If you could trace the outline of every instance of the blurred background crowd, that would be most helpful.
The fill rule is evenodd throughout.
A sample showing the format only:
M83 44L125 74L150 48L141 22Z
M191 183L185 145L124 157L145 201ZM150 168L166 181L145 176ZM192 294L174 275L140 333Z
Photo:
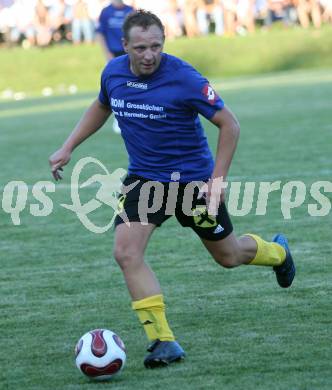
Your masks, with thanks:
M135 8L144 8L157 14L162 20L166 27L167 38L171 39L185 35L191 37L213 33L220 36L244 35L254 32L256 28L268 29L274 22L278 22L285 26L299 26L306 28L312 25L316 28L320 28L323 23L332 23L332 0L161 0L130 0L123 2ZM0 45L10 46L21 45L26 48L33 46L46 46L59 42L71 42L75 44L94 42L99 19L102 9L113 2L104 0L0 0Z

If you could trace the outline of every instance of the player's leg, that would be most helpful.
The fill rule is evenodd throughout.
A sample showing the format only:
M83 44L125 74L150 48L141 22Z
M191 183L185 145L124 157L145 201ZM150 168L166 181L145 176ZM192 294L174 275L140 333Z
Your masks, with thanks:
M227 268L233 268L244 264L272 266L278 266L282 264L286 257L286 252L284 248L278 244L273 242L267 242L255 235L244 235L238 238L237 238L233 232L225 238L216 241L212 241L205 239L201 239L205 246L217 263Z
M276 266L282 264L286 257L286 253L284 248L278 244L273 242L266 242L258 236L249 234L237 238L233 232L225 238L215 241L201 239L203 243L217 263L227 268L230 268L245 264Z
M272 266L276 274L278 283L282 287L289 287L294 279L295 273L295 268L288 245L287 239L282 235L277 235L272 242L267 242L257 235L251 234L247 234L237 238L233 232L233 227L227 209L223 203L219 206L218 215L214 216L208 215L204 198L198 198L196 193L193 202L193 217L186 216L182 211L178 209L176 214L179 221L183 226L190 226L201 239L203 243L216 261L221 265L228 268L235 267L244 264Z
M176 341L167 321L165 311L165 306L159 283L155 275L151 269L144 261L144 252L153 231L156 225L151 223L147 225L143 225L139 222L130 222L130 227L123 223L118 223L116 227L115 238L114 256L122 271L130 294L132 299L132 307L136 312L141 323L151 344L148 350L149 354L144 361L145 366L151 368L166 364L182 359L185 355L183 350ZM129 221L131 217L130 212L130 208L127 209Z
M226 268L232 268L244 264L249 264L252 259L254 258L257 251L257 246L256 242L247 236L243 236L238 239L233 232L226 237L221 239L217 241L212 241L201 237L201 241L214 259L217 263Z
M144 261L144 253L147 245L152 233L156 226L153 224L143 225L139 222L130 222L130 226L128 226L124 223L119 224L116 228L115 233L114 256L122 271L130 294L134 302L150 296L161 294L161 291L159 283L155 275L150 268Z
M275 272L278 282L281 287L288 287L291 285L295 275L295 267L288 245L287 239L281 234L277 235L272 242L267 242L257 235L247 234L237 238L233 232L226 237L217 241L213 241L201 238L203 243L217 263L227 268L235 267L244 264L253 265L272 266Z
M158 339L164 341L174 341L174 336L167 322L165 314L165 307L159 283L155 275L151 269L144 261L144 252L150 237L155 227L153 224L143 225L138 222L131 222L129 227L125 224L121 224L116 227L114 256L122 271L130 294L132 299L132 307L136 312L143 326L149 340L154 341Z

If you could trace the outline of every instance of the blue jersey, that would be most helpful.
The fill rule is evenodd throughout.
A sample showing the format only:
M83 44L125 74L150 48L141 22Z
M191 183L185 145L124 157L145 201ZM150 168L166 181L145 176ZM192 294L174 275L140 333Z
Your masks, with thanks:
M223 109L224 103L212 88L206 79L187 63L173 56L163 53L159 68L152 74L146 77L137 77L131 72L128 54L121 56L109 62L102 73L99 99L101 103L110 107L118 120L129 157L129 163L128 172L153 180L165 182L171 181L172 172L180 172L180 182L188 182L198 180L206 180L211 177L214 165L213 159L198 113L210 120L218 110Z
M119 52L123 52L123 48L121 40L123 36L122 31L122 26L127 15L134 10L132 7L125 5L122 7L116 7L111 4L102 10L101 14L99 18L99 24L96 31L100 33L104 36L109 51L113 53Z

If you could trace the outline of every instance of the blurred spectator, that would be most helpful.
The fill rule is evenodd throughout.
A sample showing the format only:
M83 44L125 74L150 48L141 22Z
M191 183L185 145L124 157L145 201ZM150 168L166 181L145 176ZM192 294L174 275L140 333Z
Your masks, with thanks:
M98 21L102 10L105 6L105 0L86 0L88 8L88 12L90 17L90 19L92 22L93 31L95 32L96 29L98 25Z
M178 7L177 0L170 0L165 4L166 6L165 11L161 18L165 26L165 32L168 39L172 39L178 37L182 35L181 22L179 18L178 11L179 11Z
M0 0L0 9L7 8L11 6L12 6L12 4L16 1L14 0Z
M318 0L298 0L296 1L298 17L301 25L304 28L308 28L311 20L316 28L320 28L321 26L321 13L320 4Z
M196 15L197 4L197 0L184 0L183 8L184 16L184 23L186 35L190 38L198 35L199 34L199 30Z
M254 13L256 24L259 24L257 25L262 26L263 25L267 15L268 9L268 7L267 0L256 0L255 3L255 8Z
M211 21L214 25L214 32L218 35L222 35L224 30L223 21L223 11L220 0L198 0L197 3L196 15L197 19L198 27L200 34L205 35L211 32Z
M290 26L297 24L304 28L308 28L312 23L315 28L320 28L323 23L332 23L332 0L161 0L124 0L86 0L0 0L0 42L8 45L19 44L26 48L34 45L45 46L52 42L67 41L73 41L76 45L82 41L91 42L95 40L95 31L98 42L100 40L107 59L122 53L121 34L121 27L125 16L134 8L141 8L149 10L159 16L165 25L166 37L172 39L184 35L190 38L211 33L221 36L244 35L255 30L256 25L269 27L274 22L282 21L285 25ZM112 14L106 15L113 9Z
M99 24L96 30L97 34L97 39L101 44L106 57L108 60L120 55L124 54L124 51L122 43L122 26L125 19L126 15L133 11L133 7L124 4L123 0L112 0L111 4L103 9L100 16L99 20Z
M240 35L244 35L248 32L254 32L255 30L255 21L254 17L255 9L255 1L253 0L238 0L237 7L237 13L236 11L237 19L237 25L236 30Z
M197 24L199 32L201 35L205 35L209 33L209 22L207 8L207 3L209 3L209 0L197 0L196 16L197 20Z
M270 26L273 22L278 21L282 21L286 26L292 25L296 23L298 18L295 3L299 0L268 0L267 5L267 13L265 21L265 26Z
M48 10L44 4L42 0L37 0L37 3L35 7L35 20L34 24L35 28L36 42L38 46L43 47L47 46L50 42L52 37L52 29L50 16Z
M284 3L284 21L286 25L291 26L296 24L297 22L298 24L298 17L296 8L295 3L298 0L285 0Z
M235 34L237 25L237 0L223 0L224 13L225 33L225 34L229 36L233 36Z
M152 12L158 16L164 24L165 28L165 33L168 38L173 38L177 36L181 35L182 30L181 29L177 12L178 12L178 1L176 0L159 1L153 0L136 0L134 3L136 8L140 8L148 10Z
M283 20L284 18L284 0L268 0L267 3L267 13L265 21L265 26L270 26L273 22Z
M87 4L85 0L76 0L73 6L72 32L72 39L74 44L80 44L83 37L83 42L92 43L93 39L93 30L92 23L89 16L88 8Z
M71 7L67 4L65 0L53 0L49 8L49 13L51 21L52 29L52 37L55 42L59 42L63 40L71 40Z
M11 29L15 24L14 15L11 9L12 5L13 7L14 0L0 0L0 44L5 43L9 43L10 41L10 33Z
M11 42L22 43L27 47L35 44L35 11L36 1L32 0L16 0L11 8L13 19L10 21L15 23L10 26L10 38Z
M223 35L224 31L224 14L223 9L222 0L215 0L211 5L209 10L208 8L208 10L214 23L215 23L215 34L220 36Z
M169 0L164 1L152 0L135 0L133 3L134 8L138 9L139 8L147 10L156 14L159 18L163 18L165 10L168 6L168 4Z
M332 0L321 0L320 3L323 9L322 20L327 23L332 23Z

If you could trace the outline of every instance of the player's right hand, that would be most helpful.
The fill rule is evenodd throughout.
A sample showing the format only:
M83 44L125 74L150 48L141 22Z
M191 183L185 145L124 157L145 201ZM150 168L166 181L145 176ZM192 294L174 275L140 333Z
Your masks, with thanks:
M70 160L71 156L71 153L67 150L63 148L61 148L51 155L49 159L49 163L51 167L51 171L54 178L57 181L62 179L62 175L59 173L64 170L63 169L62 167L66 165Z

